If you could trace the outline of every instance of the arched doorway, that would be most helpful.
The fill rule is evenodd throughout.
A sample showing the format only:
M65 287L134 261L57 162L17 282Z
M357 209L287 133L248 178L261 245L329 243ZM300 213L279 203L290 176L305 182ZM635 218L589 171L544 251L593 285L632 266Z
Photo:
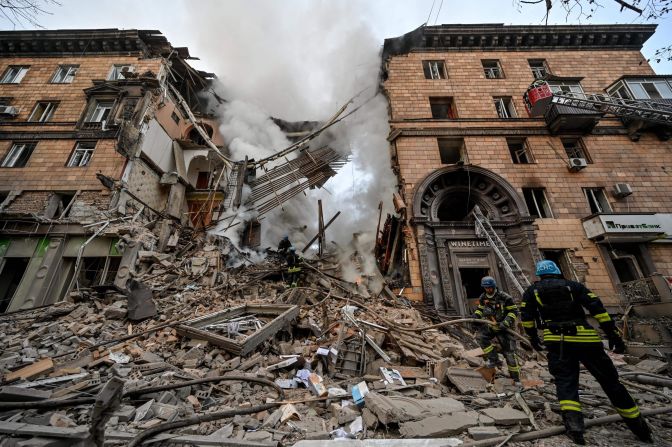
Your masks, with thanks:
M477 205L490 220L493 226L523 269L530 273L537 251L532 224L534 219L530 217L522 198L506 180L493 172L483 168L471 166L449 166L435 171L427 176L416 188L413 201L412 224L416 230L425 301L441 312L449 314L469 314L470 302L480 294L480 278L486 274L494 276L502 288L513 295L517 294L500 261L486 239L477 236L474 229L473 208Z

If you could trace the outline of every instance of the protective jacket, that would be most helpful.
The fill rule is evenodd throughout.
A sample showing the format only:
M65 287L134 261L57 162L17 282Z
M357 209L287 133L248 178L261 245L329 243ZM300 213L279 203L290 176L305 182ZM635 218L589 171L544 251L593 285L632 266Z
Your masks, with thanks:
M514 302L511 296L504 292L496 290L492 297L488 297L486 293L480 294L478 307L474 313L475 317L482 319L493 320L498 323L505 322L507 327L514 327L517 316L518 307Z
M601 343L601 339L596 330L587 322L584 307L596 319L607 334L615 333L615 325L599 298L582 284L560 278L550 277L536 282L525 291L521 305L521 318L522 324L528 334L532 337L536 337L537 328L543 329L543 337L545 343L567 342L572 343Z

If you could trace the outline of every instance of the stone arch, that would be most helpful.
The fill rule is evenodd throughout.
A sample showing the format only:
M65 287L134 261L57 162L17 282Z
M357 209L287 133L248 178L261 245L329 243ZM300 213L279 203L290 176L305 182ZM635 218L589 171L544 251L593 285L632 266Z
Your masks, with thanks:
M449 166L437 170L428 175L416 188L413 200L413 216L416 221L434 222L443 221L460 221L469 220L469 214L474 205L478 205L491 220L517 220L522 217L530 217L522 198L508 181L491 171L480 167L470 166ZM459 209L460 205L466 205L464 210Z
M196 144L205 147L206 143L194 125L187 128L184 134L186 140L188 140ZM212 126L206 123L201 122L199 124L204 130L208 136L208 137L213 138L214 130Z

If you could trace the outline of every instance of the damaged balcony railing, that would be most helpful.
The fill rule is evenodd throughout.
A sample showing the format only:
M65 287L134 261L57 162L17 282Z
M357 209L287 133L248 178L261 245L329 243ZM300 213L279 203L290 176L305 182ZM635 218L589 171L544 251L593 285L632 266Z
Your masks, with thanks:
M665 298L669 298L671 293L666 280L661 274L655 274L648 277L626 282L620 283L618 287L625 304L645 304L661 302Z

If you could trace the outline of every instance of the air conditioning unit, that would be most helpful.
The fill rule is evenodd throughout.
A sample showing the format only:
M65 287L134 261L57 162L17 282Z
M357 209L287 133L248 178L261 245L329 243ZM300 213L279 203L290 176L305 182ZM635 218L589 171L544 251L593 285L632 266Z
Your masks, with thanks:
M569 158L568 163L568 167L569 171L573 172L577 172L587 167L587 163L586 159L582 158Z
M633 192L632 188L629 184L625 183L618 183L614 185L613 195L618 198L623 198L628 196L632 194Z
M19 112L18 108L12 106L8 106L4 105L6 106L0 106L0 115L11 116L13 117L18 115L20 113Z

